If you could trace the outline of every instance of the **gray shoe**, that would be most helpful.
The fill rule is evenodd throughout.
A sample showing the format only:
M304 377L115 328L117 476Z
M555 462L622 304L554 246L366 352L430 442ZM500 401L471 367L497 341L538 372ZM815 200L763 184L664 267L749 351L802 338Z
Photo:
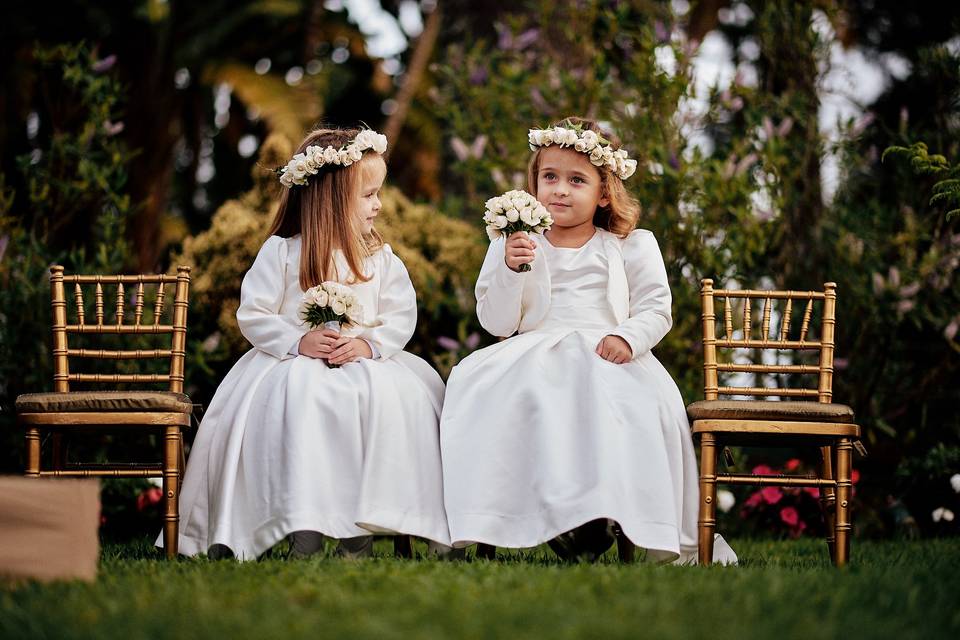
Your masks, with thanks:
M358 559L371 557L373 548L373 536L370 535L339 539L340 540L335 553L337 557L348 559Z
M303 559L317 554L323 551L325 538L323 534L319 532L306 530L292 532L289 536L291 545L290 550L287 555L287 559Z
M463 560L465 557L465 549L454 549L453 547L430 540L428 540L428 555L436 556L438 559L445 560Z

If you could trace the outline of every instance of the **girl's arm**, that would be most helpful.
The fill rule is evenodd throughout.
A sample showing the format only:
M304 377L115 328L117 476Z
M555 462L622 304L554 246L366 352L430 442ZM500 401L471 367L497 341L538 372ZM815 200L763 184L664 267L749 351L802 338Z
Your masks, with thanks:
M284 239L277 236L271 236L262 246L252 266L244 277L241 287L240 305L237 312L237 321L242 334L256 348L282 360L294 357L301 338L309 329L292 317L279 314L285 289L285 265L287 254L287 245Z
M357 336L366 340L371 345L374 356L383 359L388 358L402 350L414 334L417 316L416 293L404 264L392 251L389 245L384 245L381 266L378 311L374 326L366 328Z
M630 296L629 317L610 334L623 338L629 345L634 359L647 353L662 340L672 326L671 304L672 300L663 259L656 240L652 233L646 230L639 229L633 231L623 242L622 249Z
M491 242L484 260L475 288L477 303L477 313L481 326L492 335L506 337L513 335L519 327L522 316L522 302L523 285L525 274L512 271L506 264L504 259L505 249L505 238L501 236Z

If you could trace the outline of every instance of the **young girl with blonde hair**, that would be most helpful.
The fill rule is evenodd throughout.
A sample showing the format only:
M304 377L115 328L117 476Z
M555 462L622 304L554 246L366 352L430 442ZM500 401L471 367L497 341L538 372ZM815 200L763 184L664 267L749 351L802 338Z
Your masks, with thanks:
M438 429L444 387L437 373L422 360L402 350L415 331L416 296L404 265L372 226L380 210L379 192L387 171L382 155L387 139L368 129L320 129L309 134L279 178L284 188L270 234L242 282L237 320L242 333L253 346L226 375L206 412L189 457L180 503L180 552L190 555L211 551L230 553L241 559L254 558L289 534L294 555L308 555L322 549L324 535L340 539L340 555L369 555L372 532L414 534L443 544L449 541L442 500ZM341 332L307 327L298 313L304 291L325 281L336 281L353 289L363 314L359 325Z
M674 381L650 351L671 328L671 298L664 263L652 232L634 228L641 210L622 184L637 167L613 136L588 119L567 118L546 130L530 130L529 190L550 212L554 225L537 241L522 232L492 241L476 284L477 312L481 324L493 335L511 338L471 354L455 367L449 379L441 423L445 503L453 546L462 547L474 542L506 547L531 547L548 541L561 556L596 557L612 544L615 533L645 550L649 561L694 561L697 545L698 474L684 403ZM737 557L719 540L717 560L731 562Z

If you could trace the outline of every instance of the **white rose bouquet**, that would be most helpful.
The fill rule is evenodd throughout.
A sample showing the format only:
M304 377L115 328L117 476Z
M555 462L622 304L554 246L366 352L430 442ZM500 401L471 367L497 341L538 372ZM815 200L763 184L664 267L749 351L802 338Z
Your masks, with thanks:
M313 329L322 327L339 332L345 326L352 326L361 324L362 316L362 308L351 288L333 281L326 281L307 290L302 297L299 313L302 320ZM340 366L327 363L332 367Z
M486 203L486 210L484 216L488 236L492 241L502 235L507 236L517 232L524 232L541 234L552 226L553 220L546 208L532 195L522 190L511 190L500 196L489 199ZM523 264L518 268L523 272L531 270L530 264Z

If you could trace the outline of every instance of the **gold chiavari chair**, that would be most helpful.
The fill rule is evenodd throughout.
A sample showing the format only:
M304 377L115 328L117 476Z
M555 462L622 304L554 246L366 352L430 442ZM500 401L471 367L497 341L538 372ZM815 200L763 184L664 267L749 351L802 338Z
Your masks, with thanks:
M699 561L703 564L711 563L716 525L716 484L723 483L736 485L818 487L827 526L827 542L834 565L843 566L849 559L852 449L861 450L860 429L849 406L832 403L836 284L825 282L823 291L713 290L713 280L704 279L701 287L705 399L687 407L694 434L700 436L700 498L698 528ZM762 475L717 472L717 452L727 446L818 447L820 456L818 474L806 476ZM774 386L739 386L751 373ZM822 306L819 336L811 337L815 306ZM722 337L717 338L717 300L723 299ZM738 315L742 320L741 332L734 331L734 301L742 301ZM799 335L791 340L791 322L794 315L801 317ZM752 307L756 300L764 301L757 328ZM781 401L760 399L720 399L720 395L785 399ZM718 359L718 349L735 350L730 358ZM805 354L817 354L816 364L803 364ZM774 365L758 354L775 353ZM771 318L779 316L779 324L771 334ZM799 383L812 378L817 382L804 387Z
M165 507L163 538L167 558L177 555L179 489L184 466L182 430L190 425L193 404L183 391L186 330L190 267L178 266L177 275L64 275L62 266L52 266L50 275L53 321L54 392L25 394L16 399L18 421L26 430L27 462L25 475L29 477L162 477ZM163 433L162 463L84 463L68 461L66 436L100 432L104 430L125 433L149 431ZM167 360L166 373L78 373L71 368L70 361L80 359L113 360L121 361L151 359ZM67 344L70 335L91 336L103 342L105 335L114 335L118 341L141 340L138 336L162 336L170 334L169 348L116 350L77 348ZM131 385L166 383L167 391L135 390L85 391L71 390L71 383ZM108 321L104 311L104 288L116 287L114 322ZM90 322L84 306L83 285L94 287L94 322ZM76 324L68 324L66 286L73 284ZM171 283L175 287L169 324L163 324L166 289ZM41 467L42 434L48 434L51 446L49 468ZM151 323L144 317L146 286L155 287ZM125 313L126 295L125 286L131 286L132 314Z

